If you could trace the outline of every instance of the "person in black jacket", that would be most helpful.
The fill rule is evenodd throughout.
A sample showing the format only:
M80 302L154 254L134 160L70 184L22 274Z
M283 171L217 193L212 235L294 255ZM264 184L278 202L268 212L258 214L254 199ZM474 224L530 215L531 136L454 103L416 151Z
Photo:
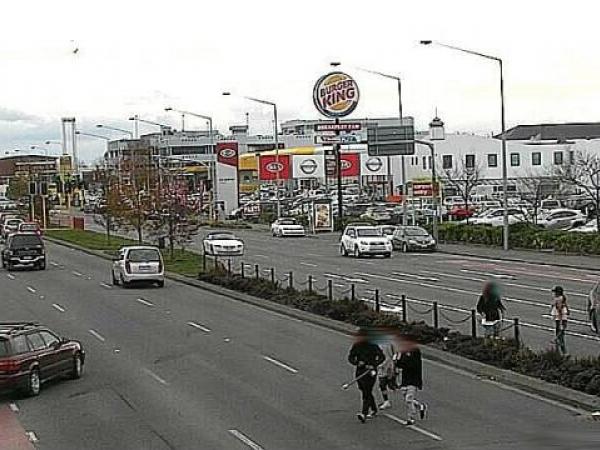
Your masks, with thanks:
M421 419L425 418L427 410L427 405L416 399L417 390L422 390L423 386L422 363L421 353L416 341L412 336L405 335L400 337L399 342L399 353L396 360L396 367L402 370L402 377L400 386L400 390L404 398L407 409L407 425L413 425L418 414Z
M386 359L380 347L370 340L368 331L364 329L360 329L357 334L357 339L351 348L348 358L348 360L352 365L356 366L355 377L359 378L357 382L358 387L362 395L362 408L361 412L357 414L358 419L364 424L366 419L374 417L377 412L377 408L373 393L373 388L377 379L377 367Z
M496 338L498 337L503 315L506 310L501 300L500 288L495 282L490 282L485 285L482 293L478 300L476 308L478 313L482 316L482 326L484 330L484 336L487 338Z

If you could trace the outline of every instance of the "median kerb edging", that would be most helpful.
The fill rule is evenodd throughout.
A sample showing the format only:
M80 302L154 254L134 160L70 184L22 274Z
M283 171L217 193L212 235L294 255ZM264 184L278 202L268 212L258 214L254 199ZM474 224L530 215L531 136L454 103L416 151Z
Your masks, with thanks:
M562 386L479 362L432 347L423 345L423 354L425 358L434 361L468 372L476 376L518 388L524 391L591 412L600 410L600 398ZM267 310L331 329L351 336L357 330L355 326L280 304L198 280L173 273L167 271L166 278L191 286L236 300L251 304ZM88 249L75 244L54 238L46 237L51 242L109 260L113 259L101 251Z

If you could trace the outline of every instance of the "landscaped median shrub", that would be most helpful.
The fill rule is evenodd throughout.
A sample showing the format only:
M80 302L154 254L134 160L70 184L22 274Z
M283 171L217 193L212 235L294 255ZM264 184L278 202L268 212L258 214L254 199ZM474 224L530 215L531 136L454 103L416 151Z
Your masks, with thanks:
M398 315L386 313L377 313L362 301L348 299L332 300L318 293L285 288L268 280L247 277L243 278L237 274L230 274L223 270L200 273L199 280L236 291L358 326L379 327L390 327L413 335L422 343L431 345L470 359L561 385L593 395L600 396L600 357L588 358L580 358L564 357L554 351L536 352L511 340L503 340L489 341L482 338L473 338L444 328L436 329L423 322L404 323Z
M595 233L582 233L552 230L548 230L529 224L516 224L510 226L510 248L545 250L551 250L569 253L600 255L600 235ZM502 227L495 227L479 225L445 223L439 226L439 238L440 242L457 243L464 243L494 246L502 246Z

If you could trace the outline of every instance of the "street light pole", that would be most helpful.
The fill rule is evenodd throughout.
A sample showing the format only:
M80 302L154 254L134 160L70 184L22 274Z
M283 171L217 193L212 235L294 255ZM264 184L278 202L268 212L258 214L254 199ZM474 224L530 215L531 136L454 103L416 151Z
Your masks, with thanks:
M416 143L427 146L430 150L431 154L432 186L432 196L434 209L433 224L432 228L433 232L433 236L436 242L438 241L438 231L439 209L439 204L438 193L436 193L437 183L436 165L435 152L435 147L433 143L427 141L419 140L415 140L415 144Z
M503 62L501 58L474 51L446 44L430 40L422 40L419 44L426 45L434 45L454 50L494 61L499 64L500 86L501 114L501 131L502 153L502 175L503 197L503 207L504 211L503 218L503 248L505 251L509 249L509 233L508 210L508 194L507 189L508 185L507 178L507 156L506 139L505 116L504 82L503 69Z
M123 129L106 125L102 124L97 124L96 127L119 132L129 135L132 140L133 138L133 133L130 131Z

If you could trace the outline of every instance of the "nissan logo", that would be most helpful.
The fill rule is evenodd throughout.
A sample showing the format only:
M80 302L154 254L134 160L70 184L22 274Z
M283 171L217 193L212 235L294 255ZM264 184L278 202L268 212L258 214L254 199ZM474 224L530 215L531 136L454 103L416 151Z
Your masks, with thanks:
M235 150L228 148L223 148L219 153L222 158L232 158L236 156L236 154Z
M300 163L299 167L302 172L308 175L313 175L316 171L318 166L316 161L313 159L306 159Z
M284 166L282 163L276 162L270 162L272 163L268 163L265 167L266 170L273 173L277 173L283 170Z
M378 157L371 157L373 158L369 158L366 162L365 165L368 170L372 172L376 172L380 170L382 168L383 164L382 160Z

